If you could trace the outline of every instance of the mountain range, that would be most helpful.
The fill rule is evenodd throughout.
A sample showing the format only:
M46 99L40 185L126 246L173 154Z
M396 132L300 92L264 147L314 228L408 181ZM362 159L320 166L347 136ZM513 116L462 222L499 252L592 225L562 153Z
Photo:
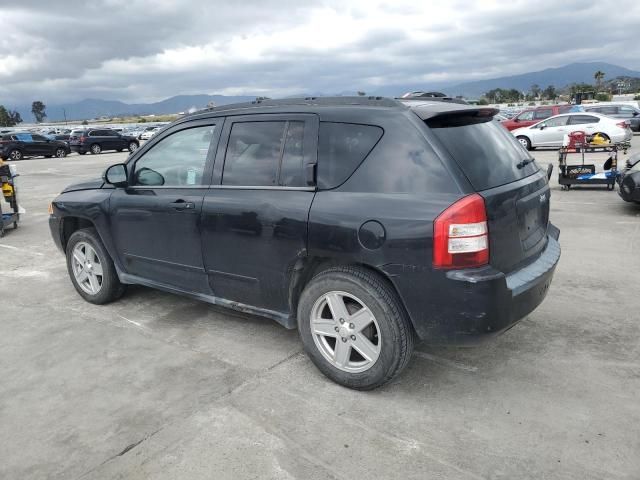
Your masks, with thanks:
M477 98L489 90L496 88L513 88L527 92L534 83L543 88L549 85L561 88L574 83L593 83L595 71L604 71L606 80L620 76L640 77L640 72L604 62L590 62L588 63L574 63L560 67L510 76L459 83L419 84L400 84L384 86L366 93L387 96L398 96L408 91L425 90L423 91L438 90L452 96L461 95L468 98ZM77 102L58 105L47 104L47 120L55 121L67 119L76 120L128 115L171 114L205 107L210 101L218 105L222 105L253 100L256 96L232 96L199 94L201 95L179 95L154 103L129 104L120 101L97 99L87 99ZM23 119L29 122L32 118L30 105L16 107ZM340 95L356 94L354 92L341 92ZM313 93L317 96L323 93Z

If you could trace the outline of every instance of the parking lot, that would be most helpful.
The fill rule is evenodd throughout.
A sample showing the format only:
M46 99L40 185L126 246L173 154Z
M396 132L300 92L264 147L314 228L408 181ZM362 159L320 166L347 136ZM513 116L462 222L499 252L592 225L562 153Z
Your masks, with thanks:
M192 478L347 479L351 478L536 479L640 479L640 337L638 279L640 268L640 205L625 204L616 193L599 188L560 191L554 170L550 220L561 229L562 257L546 301L533 314L505 334L478 348L445 348L419 344L410 365L398 379L379 390L363 393L341 387L324 378L303 353L297 334L263 318L250 317L185 298L141 287L131 287L121 302L99 307L81 300L68 279L64 257L54 246L48 230L48 204L65 185L100 175L106 166L123 161L124 153L19 161L20 204L27 210L19 228L0 240L0 478L98 478ZM534 151L542 168L556 159L556 151ZM640 150L640 137L634 137L632 152Z

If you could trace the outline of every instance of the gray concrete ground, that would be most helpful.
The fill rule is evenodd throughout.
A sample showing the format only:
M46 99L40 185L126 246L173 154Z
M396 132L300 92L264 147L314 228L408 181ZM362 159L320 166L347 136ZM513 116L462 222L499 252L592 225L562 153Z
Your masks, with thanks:
M560 191L554 179L551 220L561 228L563 255L548 297L538 310L510 331L484 346L464 349L418 346L409 368L393 383L375 392L361 393L344 389L326 380L303 354L297 334L262 318L244 316L184 298L140 287L131 289L119 303L100 307L83 302L68 280L63 256L54 247L47 228L47 203L67 184L97 175L108 165L123 160L124 154L73 155L65 159L38 159L19 162L21 201L27 212L19 229L0 240L0 478L118 479L364 478L523 479L640 479L640 294L640 206L625 204L615 193L602 190ZM534 153L543 165L556 159L553 151Z

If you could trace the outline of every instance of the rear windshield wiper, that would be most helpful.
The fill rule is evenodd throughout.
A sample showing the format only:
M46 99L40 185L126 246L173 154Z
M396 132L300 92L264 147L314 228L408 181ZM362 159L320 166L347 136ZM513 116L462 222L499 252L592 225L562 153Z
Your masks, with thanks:
M535 158L531 158L529 159L525 159L520 162L516 165L518 169L522 169L523 168L527 165L534 162L535 160Z

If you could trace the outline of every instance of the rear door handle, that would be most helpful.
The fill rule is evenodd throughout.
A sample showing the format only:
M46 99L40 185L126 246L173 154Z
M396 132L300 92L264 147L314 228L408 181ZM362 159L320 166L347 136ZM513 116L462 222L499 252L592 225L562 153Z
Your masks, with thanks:
M170 203L169 202L169 206L176 210L180 211L185 210L191 210L195 209L195 203L192 202L188 202L181 199L178 200L174 202Z

